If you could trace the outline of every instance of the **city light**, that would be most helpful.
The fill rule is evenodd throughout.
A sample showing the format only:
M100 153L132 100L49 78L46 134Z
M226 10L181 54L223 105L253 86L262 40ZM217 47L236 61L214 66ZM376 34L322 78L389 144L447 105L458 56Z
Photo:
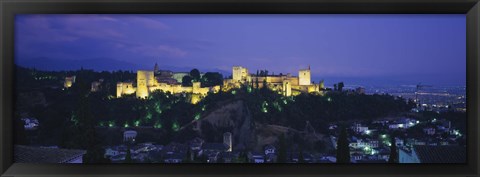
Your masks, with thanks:
M332 100L329 96L327 99L328 102L331 102Z
M368 136L369 134L370 136L371 132L370 130L366 130L365 132Z
M179 131L180 125L179 127L178 123L173 123L172 126L172 130L177 131Z
M367 146L365 147L364 148L365 151L367 151L371 149Z
M129 126L128 122L127 124L126 122L124 125L125 128L128 128Z
M134 122L134 126L137 127L140 125L140 121L138 120L137 120Z

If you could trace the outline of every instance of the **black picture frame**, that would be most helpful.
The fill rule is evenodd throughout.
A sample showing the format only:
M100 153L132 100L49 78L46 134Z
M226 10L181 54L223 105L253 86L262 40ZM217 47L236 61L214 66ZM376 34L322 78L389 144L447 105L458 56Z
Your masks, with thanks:
M73 176L390 176L479 176L479 119L479 110L480 90L478 86L480 73L479 56L480 52L480 5L478 0L298 0L253 0L249 1L227 0L220 1L216 0L0 0L1 25L0 70L0 169L0 174L5 177L16 176L60 176L64 177ZM92 14L137 14L203 14L208 13L219 14L347 14L466 14L467 30L467 114L468 118L467 131L467 164L461 164L300 164L128 164L21 164L13 163L13 129L12 124L13 110L14 56L14 20L15 14L73 14L71 13Z

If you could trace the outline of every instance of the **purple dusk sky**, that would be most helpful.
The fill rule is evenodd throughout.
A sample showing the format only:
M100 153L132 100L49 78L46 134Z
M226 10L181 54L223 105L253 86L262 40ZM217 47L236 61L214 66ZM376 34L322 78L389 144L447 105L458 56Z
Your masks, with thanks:
M177 71L186 71L192 68L198 68L201 72L218 71L231 72L231 66L238 65L246 67L253 73L258 69L265 69L275 73L291 73L297 76L298 70L311 66L313 81L325 79L327 83L354 80L352 83L383 82L396 82L403 84L415 84L419 82L433 84L464 85L466 81L466 16L460 15L20 15L16 16L15 37L15 63L25 66L55 70L59 70L84 67L97 70L140 69L153 69L153 65L157 62L161 68ZM95 61L96 64L89 66L81 61ZM83 66L71 66L77 63Z

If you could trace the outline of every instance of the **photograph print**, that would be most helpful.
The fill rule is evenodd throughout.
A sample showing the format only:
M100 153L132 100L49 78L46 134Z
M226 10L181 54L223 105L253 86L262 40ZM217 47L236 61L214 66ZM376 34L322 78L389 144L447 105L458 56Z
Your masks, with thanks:
M257 15L197 14L19 14L15 16L14 37L15 84L14 91L14 163L21 163L208 163L350 163L394 163L399 164L466 163L466 121L466 16L462 14L435 15L419 14L334 15L320 14Z

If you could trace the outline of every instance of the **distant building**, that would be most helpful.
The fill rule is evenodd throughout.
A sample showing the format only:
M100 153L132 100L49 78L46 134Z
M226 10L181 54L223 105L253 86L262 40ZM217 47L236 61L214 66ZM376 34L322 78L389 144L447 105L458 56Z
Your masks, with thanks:
M133 82L118 82L116 91L117 93L117 97L120 97L124 95L130 95L135 93L136 92L136 88L133 86Z
M355 90L356 93L359 94L365 94L365 88L361 87L357 87Z
M181 82L184 76L189 75L189 73L175 73L168 71L159 71L156 64L153 71L145 70L141 70L137 71L137 77L136 88L129 82L117 82L117 97L121 97L122 95L136 93L136 97L143 98L148 97L150 93L156 90L160 90L174 94L185 93L192 93L192 98L191 102L194 104L202 99L207 93L220 91L220 85L216 85L211 87L201 87L200 82L194 82L192 86L182 86ZM224 79L223 87L223 91L227 91L233 88L238 88L242 85L247 85L262 87L267 87L270 89L286 96L297 95L301 93L315 93L322 94L323 92L324 85L323 81L318 84L313 84L311 81L311 73L310 68L299 70L298 78L289 74L285 75L257 75L248 73L248 69L240 66L234 66L232 69L232 79Z
M39 125L39 123L38 119L34 118L22 118L22 119L24 122L24 126L25 130L32 130L36 129Z
M137 132L133 130L128 130L124 132L124 136L123 138L124 142L135 142L135 139L137 135Z
M418 145L414 145L412 149L399 149L399 162L402 163L466 163L466 147L449 145L441 146Z
M194 104L201 100L203 97L211 91L216 92L220 90L220 85L209 87L201 87L200 82L193 82L191 86L182 86L180 76L185 76L184 73L179 74L168 71L157 71L157 72L149 70L137 70L137 76L136 87L133 87L133 83L129 82L117 82L117 98L122 96L122 95L135 93L137 98L147 98L151 92L158 90L165 92L169 92L173 94L190 93L192 94L191 101Z
M248 152L248 158L249 162L258 163L265 163L265 155L263 153L253 152Z
M434 135L435 133L435 128L429 127L431 128L424 128L423 130L425 134L430 135Z
M64 86L65 88L69 88L73 86L72 85L75 83L76 77L77 76L68 76L70 77L65 77Z
M355 123L352 127L352 130L353 128L354 132L359 133L364 133L366 134L369 130L367 126L363 126L359 123Z
M100 81L95 81L91 83L91 92L96 92L100 91L101 87L102 82L103 84L103 79L98 80Z
M271 145L266 145L264 149L265 155L274 154L276 153L276 149L275 146Z
M84 150L62 149L58 148L38 147L27 146L19 145L14 145L14 162L17 163L83 163L83 156L87 152Z
M263 74L265 75L249 74L248 69L240 66L234 66L232 69L232 79L224 79L224 85L223 90L227 91L233 88L238 88L242 85L250 85L261 88L266 87L274 91L276 91L286 96L297 95L301 93L317 93L321 94L324 86L323 82L314 85L311 81L311 76L310 67L306 69L299 70L298 76L296 77L290 74L284 75L283 74L277 75L271 75Z
M225 134L224 132L223 139L224 145L225 143L228 147L227 152L231 152L232 150L233 145L232 142L232 134L230 132L226 132Z
M204 153L208 154L210 152L227 152L228 148L226 144L222 143L204 143L202 147L202 154Z

